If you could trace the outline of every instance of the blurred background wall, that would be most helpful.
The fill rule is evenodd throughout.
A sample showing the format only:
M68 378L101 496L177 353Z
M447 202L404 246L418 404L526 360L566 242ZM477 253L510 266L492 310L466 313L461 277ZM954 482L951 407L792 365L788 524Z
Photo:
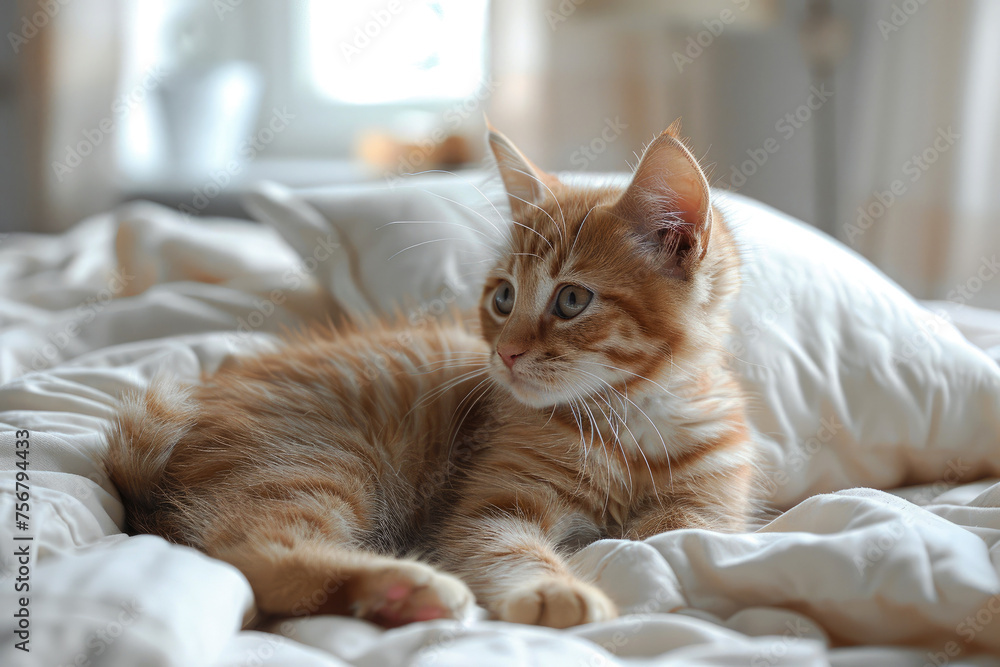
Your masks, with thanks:
M430 168L473 168L482 156L483 112L543 167L550 170L619 171L629 169L642 145L677 117L715 185L750 195L835 235L868 257L915 295L1000 308L1000 224L1000 2L991 0L297 0L23 0L0 7L0 25L7 44L0 49L0 230L61 231L84 217L140 196L193 214L242 215L238 196L255 180L267 178L301 186L385 179Z

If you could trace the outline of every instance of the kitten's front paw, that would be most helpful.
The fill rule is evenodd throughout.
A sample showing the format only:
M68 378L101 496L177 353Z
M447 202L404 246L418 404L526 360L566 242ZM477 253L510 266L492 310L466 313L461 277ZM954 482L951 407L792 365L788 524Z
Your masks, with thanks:
M615 605L602 591L591 585L574 579L550 577L538 580L513 591L501 599L497 607L499 620L558 628L565 628L581 624L612 619L618 615Z
M386 627L396 627L413 622L446 618L460 619L466 616L474 606L475 599L468 587L460 580L424 564L410 561L396 561L391 563L376 565L357 574L353 581L353 610L355 615Z

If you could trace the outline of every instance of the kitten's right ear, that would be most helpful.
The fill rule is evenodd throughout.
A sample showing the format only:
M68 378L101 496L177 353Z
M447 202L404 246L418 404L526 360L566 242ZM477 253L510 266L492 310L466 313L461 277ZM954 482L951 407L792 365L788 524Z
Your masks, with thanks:
M643 238L653 247L664 254L664 271L672 275L682 278L692 266L704 258L708 248L712 228L713 216L708 182L697 161L679 137L680 121L676 121L647 146L627 188L612 210L614 214L634 224Z
M487 118L488 138L489 145L495 158L509 199L512 212L515 217L523 217L531 209L540 207L548 196L547 181L552 178L531 163L509 139L493 127Z

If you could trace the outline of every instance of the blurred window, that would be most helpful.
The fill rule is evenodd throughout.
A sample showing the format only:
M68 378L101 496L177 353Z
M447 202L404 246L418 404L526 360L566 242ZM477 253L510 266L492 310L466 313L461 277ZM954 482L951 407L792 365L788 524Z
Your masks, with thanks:
M308 6L308 59L311 82L318 93L332 101L353 104L387 104L421 100L457 100L473 94L484 77L484 58L471 58L469 54L483 54L485 49L486 0L438 0L426 2L367 0L345 3L311 0Z
M367 136L379 133L409 142L424 141L433 132L460 133L481 122L480 102L489 93L488 42L489 0L215 0L148 0L123 5L128 27L123 53L121 92L129 92L151 72L164 72L164 82L156 92L150 111L126 117L120 160L126 174L154 179L178 152L198 153L207 142L177 128L217 126L200 133L214 136L233 134L228 143L240 143L279 116L281 128L262 149L254 151L254 162L295 159L351 162L357 155L360 142ZM248 94L234 95L224 85L241 74ZM470 98L477 102L470 108L454 109Z

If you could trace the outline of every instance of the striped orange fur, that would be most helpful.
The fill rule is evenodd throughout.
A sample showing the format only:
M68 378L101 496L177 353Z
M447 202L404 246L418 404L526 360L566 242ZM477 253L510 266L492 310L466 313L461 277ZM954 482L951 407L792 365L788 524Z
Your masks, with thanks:
M628 187L571 187L537 169L504 137L493 130L490 141L511 201L513 223L499 259L485 281L477 331L451 320L416 329L393 323L313 329L276 352L238 358L191 388L160 382L144 394L126 397L109 437L107 467L125 502L130 531L155 533L234 564L250 579L261 612L282 615L322 613L354 614L388 626L465 613L475 597L498 619L558 627L611 618L618 613L606 594L574 574L566 560L579 547L602 537L639 539L678 528L740 529L748 513L754 457L741 392L726 368L722 341L728 330L728 304L738 290L738 254L697 163L678 138L676 124L649 144Z

